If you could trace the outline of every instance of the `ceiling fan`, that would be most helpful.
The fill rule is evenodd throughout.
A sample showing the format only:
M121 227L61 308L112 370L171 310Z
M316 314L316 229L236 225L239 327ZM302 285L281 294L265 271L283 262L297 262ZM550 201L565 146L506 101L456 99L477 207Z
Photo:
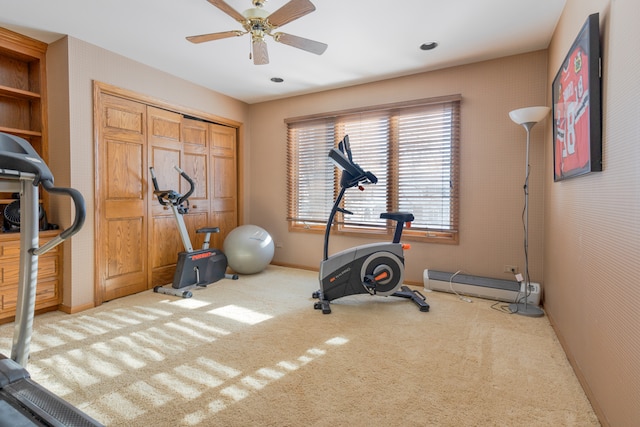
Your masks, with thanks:
M327 44L285 33L279 32L274 33L271 31L316 10L315 6L308 0L291 0L273 13L267 11L262 7L267 0L251 0L254 7L246 10L241 14L223 0L206 0L210 3L240 23L245 31L236 30L205 34L186 37L187 40L193 43L199 43L222 39L251 33L252 43L252 57L255 65L269 64L269 59L265 35L272 37L275 41L319 55L327 49Z

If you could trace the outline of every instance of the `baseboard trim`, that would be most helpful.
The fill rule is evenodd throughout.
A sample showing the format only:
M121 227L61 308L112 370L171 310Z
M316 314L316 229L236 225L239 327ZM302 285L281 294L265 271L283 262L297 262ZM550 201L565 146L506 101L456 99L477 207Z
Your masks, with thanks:
M62 304L58 305L58 310L63 312L67 314L73 314L84 311L90 309L95 308L95 304L91 303L87 303L87 304L75 306L69 306Z

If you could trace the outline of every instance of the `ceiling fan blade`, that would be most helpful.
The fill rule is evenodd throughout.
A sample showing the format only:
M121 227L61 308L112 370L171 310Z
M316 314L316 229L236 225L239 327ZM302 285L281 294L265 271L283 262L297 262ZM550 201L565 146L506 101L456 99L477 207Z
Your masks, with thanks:
M272 27L279 27L286 24L307 14L314 11L317 8L308 0L291 0L276 11L270 14L267 18Z
M186 37L187 40L193 43L200 43L205 42L227 38L236 36L240 36L244 34L242 31L234 30L233 31L229 31L197 35Z
M223 0L206 0L211 4L230 16L238 22L242 23L247 20L245 17L229 5Z
M252 45L252 51L253 61L255 65L261 65L268 64L269 60L267 46L266 42L262 39L256 39L258 40L253 40Z
M328 46L327 44L316 41L293 35L279 32L273 35L275 41L294 47L319 55L322 55L326 50Z

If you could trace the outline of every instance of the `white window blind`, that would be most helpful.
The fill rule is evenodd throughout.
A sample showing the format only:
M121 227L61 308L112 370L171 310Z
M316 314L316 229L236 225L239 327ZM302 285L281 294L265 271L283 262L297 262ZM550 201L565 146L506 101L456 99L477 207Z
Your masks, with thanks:
M388 156L389 148L388 140L390 121L388 114L372 113L342 117L337 126L338 135L348 135L354 159L364 170L373 172L379 180L376 185L367 185L364 191L353 189L344 193L343 206L346 210L353 212L353 215L342 215L339 219L343 222L345 227L350 226L354 227L385 226L385 220L380 219L379 214L387 210Z
M316 121L293 124L288 127L288 140L296 142L288 144L288 166L289 188L288 194L289 214L289 220L309 228L314 224L325 222L332 207L334 194L334 170L327 154L334 145L334 126L331 120L317 120Z
M354 161L377 176L378 184L366 186L365 191L349 188L345 194L342 207L354 215L337 215L336 226L341 231L390 233L394 225L380 218L380 213L388 211L405 211L413 213L415 218L411 228L405 231L405 236L437 241L458 241L458 166L460 115L459 110L460 96L443 99L418 101L384 107L374 107L362 112L347 111L308 118L288 119L288 218L292 229L314 229L323 228L339 189L339 173L328 159L328 151L348 134Z
M456 142L459 123L456 105L448 103L430 106L417 110L412 110L398 114L397 121L398 155L393 161L392 169L397 172L398 210L412 212L416 218L413 224L415 228L438 231L457 231L457 208L458 204L457 191L458 184L456 162L458 150Z

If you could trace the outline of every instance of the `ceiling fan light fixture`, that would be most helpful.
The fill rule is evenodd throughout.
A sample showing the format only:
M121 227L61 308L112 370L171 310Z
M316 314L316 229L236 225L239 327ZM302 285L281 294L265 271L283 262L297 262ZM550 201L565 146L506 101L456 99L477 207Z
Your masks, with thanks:
M427 42L420 45L420 49L424 51L427 51L435 49L438 45L438 42L434 41L430 41L432 42Z
M266 19L270 14L269 12L264 9L260 7L253 7L255 8L250 8L242 12L242 14L247 20L258 19Z
M267 44L264 36L274 37L275 41L315 54L320 55L328 48L326 44L294 35L282 33L272 34L273 30L316 10L311 0L290 0L273 13L264 10L263 6L267 0L252 0L253 8L246 9L242 14L228 4L225 0L206 0L211 4L241 24L244 31L235 30L189 36L185 38L192 43L202 43L247 34L251 35L251 48L250 59L254 60L255 65L269 64Z

